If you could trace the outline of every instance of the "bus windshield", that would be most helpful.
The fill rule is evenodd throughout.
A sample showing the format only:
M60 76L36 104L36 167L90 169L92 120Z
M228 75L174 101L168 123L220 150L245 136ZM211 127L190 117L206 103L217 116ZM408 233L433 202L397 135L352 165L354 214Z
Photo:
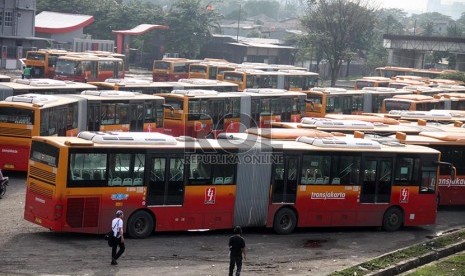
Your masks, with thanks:
M34 124L34 112L33 110L23 109L19 109L11 107L4 107L0 108L0 122L3 123L19 124L32 125Z
M79 71L80 71L81 63L80 61L76 61L65 59L58 59L56 63L56 74L71 76L80 74Z

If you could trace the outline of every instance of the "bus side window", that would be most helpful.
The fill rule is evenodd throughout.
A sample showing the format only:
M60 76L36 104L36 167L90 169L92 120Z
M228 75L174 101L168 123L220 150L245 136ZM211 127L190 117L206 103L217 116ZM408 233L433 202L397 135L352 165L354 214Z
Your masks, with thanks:
M213 182L212 184L216 185L220 185L224 184L225 185L234 185L234 164L218 164L214 166L213 167Z
M395 175L395 184L402 185L416 185L418 177L418 176L419 175L414 172L418 172L418 167L421 161L417 158L405 157L401 157L397 159L397 161Z

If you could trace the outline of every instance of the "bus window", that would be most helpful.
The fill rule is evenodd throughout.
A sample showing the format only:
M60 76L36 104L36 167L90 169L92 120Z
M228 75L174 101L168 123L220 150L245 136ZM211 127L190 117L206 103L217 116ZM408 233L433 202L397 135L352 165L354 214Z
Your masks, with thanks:
M272 199L273 203L277 203L288 202L292 203L296 201L297 182L297 178L298 160L296 156L285 156L284 163L279 163L275 164L274 168L274 172L272 181Z
M303 158L302 172L305 173L306 184L329 184L329 177L330 173L329 170L331 167L331 156L317 156L319 155L309 156L305 155Z
M20 109L8 107L2 107L0 110L0 122L2 123L17 124L22 124L33 125L34 123L34 110Z
M106 178L107 160L107 154L101 153L70 153L69 176L68 187L90 187L107 186Z
M333 156L331 171L331 176L330 183L336 185L358 185L359 181L360 161L360 157L356 156Z
M203 162L202 161L201 156L195 155L191 156L191 161L189 165L189 184L197 184L199 185L212 184L211 169L212 164L207 164Z
M397 158L395 181L394 185L395 184L400 185L413 185L418 182L418 174L413 174L419 170L414 167L419 167L419 160L416 158L407 157Z

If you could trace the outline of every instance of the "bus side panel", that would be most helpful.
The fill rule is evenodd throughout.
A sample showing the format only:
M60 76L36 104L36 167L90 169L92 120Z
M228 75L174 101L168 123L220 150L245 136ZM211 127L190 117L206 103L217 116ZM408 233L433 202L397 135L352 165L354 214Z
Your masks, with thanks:
M296 207L299 211L298 218L299 216L298 225L300 227L340 226L348 226L353 225L357 220L357 210L359 203L360 186L328 185L300 185L298 190Z
M187 186L185 190L185 196L183 212L184 223L187 224L182 228L175 227L180 230L197 229L227 229L233 227L233 217L234 201L236 193L236 187L233 185L210 185L206 186Z
M5 100L7 97L12 96L13 96L13 88L6 86L0 84L0 100Z
M264 160L271 155L271 150L267 151L264 147L260 148L255 147L246 152L239 154L239 163L237 169L237 191L234 209L234 225L237 225L250 227L267 225L268 207L270 198L271 168L272 164L268 162L254 162L254 160ZM252 167L251 162L255 164Z
M246 129L252 127L256 127L255 125L251 126L252 121L251 114L251 96L247 95L241 95L240 110L240 117L241 125L240 132L245 132Z
M28 169L28 162L30 151L30 142L22 140L28 140L26 139L17 138L11 137L0 137L0 169L4 170L27 171Z
M437 207L436 201L437 195L436 193L419 193L419 187L415 186L393 186L391 197L391 205L396 205L401 207L404 212L404 225L406 226L427 225L436 223Z
M457 175L456 179L453 181L450 180L450 177L446 176L439 176L439 186L440 202L439 200L440 205L465 205L465 197L463 196L465 193L465 176L461 175L461 176Z

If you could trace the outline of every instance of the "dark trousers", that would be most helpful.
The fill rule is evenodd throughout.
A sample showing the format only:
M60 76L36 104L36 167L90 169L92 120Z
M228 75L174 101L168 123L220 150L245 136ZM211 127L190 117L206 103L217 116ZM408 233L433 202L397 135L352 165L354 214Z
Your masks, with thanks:
M239 276L241 271L242 265L242 256L237 257L231 256L230 257L229 272L229 276L233 276L233 272L236 265L237 266L236 275L237 276Z
M112 247L112 259L115 260L116 260L124 253L125 249L125 244L121 242L121 238L116 238L116 242ZM119 250L117 253L117 249L119 245Z

